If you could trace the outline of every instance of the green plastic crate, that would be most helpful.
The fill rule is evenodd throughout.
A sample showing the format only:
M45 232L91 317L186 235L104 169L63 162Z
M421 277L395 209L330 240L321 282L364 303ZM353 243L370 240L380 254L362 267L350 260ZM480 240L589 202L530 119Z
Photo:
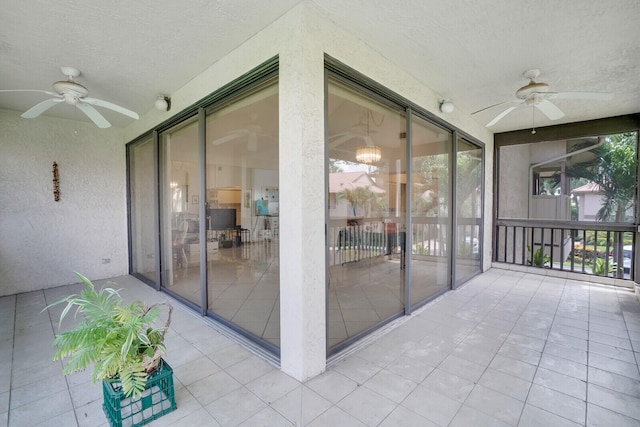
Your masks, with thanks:
M159 368L149 376L145 389L142 394L136 397L125 397L119 381L111 382L103 380L103 410L112 427L132 427L141 426L154 420L176 409L172 368L162 359Z

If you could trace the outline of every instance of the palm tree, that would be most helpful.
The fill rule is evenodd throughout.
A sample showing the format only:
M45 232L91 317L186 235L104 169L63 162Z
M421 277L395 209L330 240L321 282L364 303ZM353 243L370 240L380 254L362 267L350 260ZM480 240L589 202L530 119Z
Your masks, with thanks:
M585 178L590 181L597 184L602 195L602 205L596 215L596 221L612 221L621 223L625 221L625 212L633 206L636 187L636 153L637 137L635 131L602 137L605 143L598 146L591 151L595 156L592 162L575 164L567 167L566 174L572 178ZM618 265L623 265L623 249L624 243L620 233L614 233L614 246ZM579 144L573 147L572 152L584 148L588 144ZM618 269L618 277L622 277L624 269Z
M353 211L353 217L357 216L357 209L364 208L363 214L365 215L371 210L371 206L375 203L377 196L370 188L363 186L361 187L356 187L352 189L346 189L337 194L338 198L346 200L349 202Z

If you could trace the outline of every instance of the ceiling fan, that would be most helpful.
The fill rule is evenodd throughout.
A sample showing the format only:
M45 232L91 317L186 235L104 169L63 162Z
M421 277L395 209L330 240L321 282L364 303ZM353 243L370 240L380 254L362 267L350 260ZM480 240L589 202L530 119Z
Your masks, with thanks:
M251 124L244 128L236 129L228 132L222 137L215 139L211 142L214 145L219 145L241 138L247 138L247 151L257 151L258 137L273 139L271 135L263 131L262 126Z
M80 75L80 71L72 67L62 67L61 70L63 74L67 76L67 80L54 82L52 86L55 92L40 90L0 90L0 92L40 92L52 96L52 97L35 105L21 115L24 118L35 118L57 104L64 102L71 105L75 105L79 109L86 115L100 128L107 128L111 126L104 116L94 108L94 106L103 107L135 119L139 119L138 114L130 110L112 103L99 99L93 98L88 96L89 91L86 87L73 80Z
M363 141L366 146L375 146L371 134L375 134L376 130L370 130L368 121L367 123L362 116L358 121L358 122L352 125L350 129L343 132L340 132L329 136L329 148L334 149L346 142L353 139L359 139Z
M335 148L348 141L352 139L362 139L367 146L373 146L375 145L370 135L363 135L353 132L343 132L330 136L329 137L329 148Z
M541 73L540 69L531 69L524 72L523 76L529 80L528 84L518 89L515 94L517 99L515 100L503 102L486 107L472 113L472 115L500 106L510 104L514 104L504 110L494 117L486 126L490 127L496 124L506 116L521 105L530 105L538 109L547 117L551 120L558 120L564 116L564 112L549 100L556 99L595 100L605 101L613 98L613 93L590 92L550 92L548 84L534 81Z

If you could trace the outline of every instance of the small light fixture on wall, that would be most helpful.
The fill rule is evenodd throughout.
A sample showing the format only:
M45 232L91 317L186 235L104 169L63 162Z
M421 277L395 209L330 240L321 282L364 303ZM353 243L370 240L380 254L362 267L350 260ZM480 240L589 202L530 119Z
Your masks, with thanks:
M449 100L440 100L438 104L439 110L441 112L447 114L452 113L454 110L454 104Z
M163 95L158 95L158 96L154 104L154 106L157 110L162 111L169 111L171 108L171 98Z

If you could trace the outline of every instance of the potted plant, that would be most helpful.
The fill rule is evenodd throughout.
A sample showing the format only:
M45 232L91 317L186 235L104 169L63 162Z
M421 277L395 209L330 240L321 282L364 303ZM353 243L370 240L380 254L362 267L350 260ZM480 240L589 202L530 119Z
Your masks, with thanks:
M78 294L72 294L51 304L47 308L66 303L60 317L59 328L66 315L75 308L75 317L81 316L81 320L74 329L56 335L53 345L56 349L53 360L67 359L63 371L64 375L84 370L93 364L91 378L93 382L103 381L104 410L112 425L122 425L122 419L131 418L131 425L142 425L176 408L171 367L160 356L166 352L164 341L171 320L172 306L164 303L147 306L139 300L126 304L117 290L109 287L96 288L90 280L76 272L77 277L87 286ZM159 323L163 307L168 310L165 325Z

